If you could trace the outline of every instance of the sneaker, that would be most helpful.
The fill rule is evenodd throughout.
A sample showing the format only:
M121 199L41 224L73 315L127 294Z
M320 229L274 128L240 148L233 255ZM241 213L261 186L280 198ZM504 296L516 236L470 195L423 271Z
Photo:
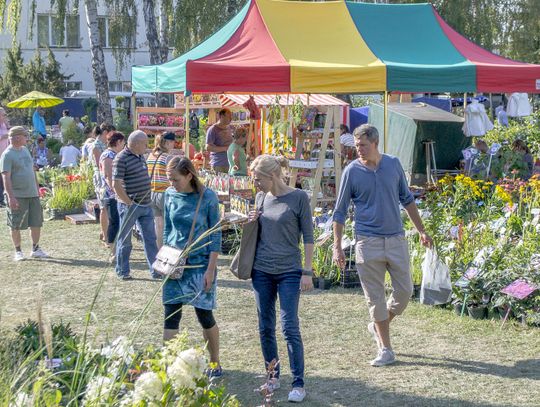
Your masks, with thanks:
M291 402L299 403L303 401L306 395L306 392L304 388L296 387L294 387L291 391L288 396L288 401Z
M370 362L371 366L378 367L384 366L395 363L396 362L395 353L390 349L386 348L382 348L378 353L378 356Z
M130 275L119 275L117 276L119 280L126 281L133 280L133 277Z
M39 247L35 250L32 250L31 255L32 258L47 258L50 256L40 248Z
M14 255L14 256L13 260L17 262L20 261L24 260L24 255L22 251L16 251Z
M223 376L223 370L221 366L220 366L216 368L210 368L206 369L205 373L208 378L210 379L215 378L219 378Z
M371 335L373 340L374 340L377 345L378 350L380 350L382 348L382 344L376 331L375 323L374 322L370 322L367 327L368 331Z
M275 378L271 379L270 379L265 383L258 388L254 390L255 392L264 393L272 393L276 390L280 388L280 384L279 379Z

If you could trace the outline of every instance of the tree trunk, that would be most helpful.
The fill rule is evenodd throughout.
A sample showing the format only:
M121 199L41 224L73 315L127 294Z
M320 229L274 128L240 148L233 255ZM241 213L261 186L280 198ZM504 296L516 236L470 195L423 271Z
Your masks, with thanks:
M164 63L168 60L169 48L169 24L166 5L165 0L161 0L160 3L159 17L160 29L159 37L160 49L160 63Z
M113 123L108 84L108 77L105 64L103 51L99 39L97 4L97 0L85 0L85 6L91 51L92 59L92 69L98 103L97 116L98 123L102 122Z
M154 65L161 63L160 52L160 42L158 37L157 24L155 14L155 5L154 0L143 0L143 12L145 21L146 31L146 35L148 42L150 54L150 64Z

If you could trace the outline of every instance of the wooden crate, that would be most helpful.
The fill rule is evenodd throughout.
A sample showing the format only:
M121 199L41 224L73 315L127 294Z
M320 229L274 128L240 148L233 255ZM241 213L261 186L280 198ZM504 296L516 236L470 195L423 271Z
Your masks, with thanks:
M80 214L66 215L65 219L71 223L76 225L89 224L97 223L97 220L94 218L85 213Z

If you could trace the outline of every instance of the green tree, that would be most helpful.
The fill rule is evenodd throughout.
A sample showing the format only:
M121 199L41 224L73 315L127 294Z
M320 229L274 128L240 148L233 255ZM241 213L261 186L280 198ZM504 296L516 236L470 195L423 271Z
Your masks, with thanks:
M61 65L55 58L53 53L49 49L45 61L37 50L32 60L25 64L21 52L20 44L17 44L8 51L4 60L4 65L3 74L0 75L0 102L4 104L21 96L31 91L36 90L56 96L62 96L65 91L65 81L69 79L72 75L65 75L61 70ZM26 123L28 111L21 109L11 109L9 113L12 123ZM46 118L52 113L46 110Z

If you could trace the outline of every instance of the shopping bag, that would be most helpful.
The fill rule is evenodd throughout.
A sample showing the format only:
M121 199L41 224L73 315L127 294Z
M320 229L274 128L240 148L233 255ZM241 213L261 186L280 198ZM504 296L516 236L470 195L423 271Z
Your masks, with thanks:
M243 227L242 236L240 246L231 263L230 270L238 278L242 280L246 280L251 278L252 269L256 251L258 235L258 226L259 228L258 220L247 222Z
M423 276L420 294L420 302L423 304L432 305L445 304L449 302L451 298L452 290L449 269L445 263L441 261L435 250L427 248L425 256L422 265L422 272Z

